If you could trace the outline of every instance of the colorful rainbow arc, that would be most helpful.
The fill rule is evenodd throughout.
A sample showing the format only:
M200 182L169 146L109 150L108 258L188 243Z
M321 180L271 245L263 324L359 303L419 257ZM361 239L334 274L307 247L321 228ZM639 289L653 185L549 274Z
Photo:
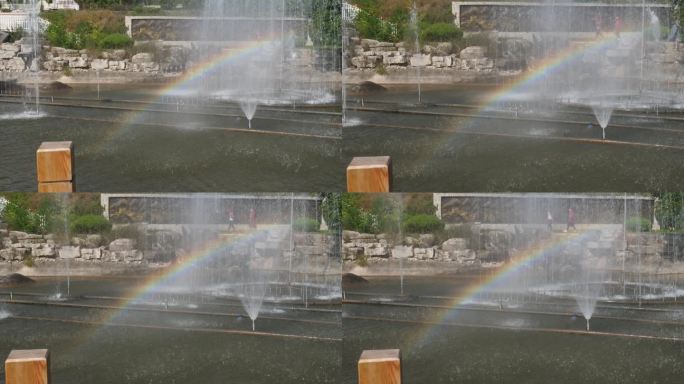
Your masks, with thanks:
M554 254L559 251L569 243L585 237L591 232L586 230L573 233L544 242L522 250L509 259L506 265L502 267L493 274L482 280L465 288L460 294L450 299L445 309L437 310L435 316L426 322L430 325L426 325L422 331L416 333L410 344L415 345L422 345L431 338L439 336L437 330L439 325L443 324L452 311L465 304L474 300L477 295L483 292L503 285L513 276L518 272L526 268L542 261L550 255Z
M537 62L532 69L528 69L527 73L516 81L505 85L489 96L481 103L478 111L483 112L497 103L504 100L509 96L516 93L520 93L542 81L546 77L569 66L587 54L599 52L617 43L618 39L613 35L605 35L601 38L597 38L583 44L571 45Z
M226 66L234 62L258 53L263 49L272 44L274 40L270 37L266 37L261 40L251 42L243 45L237 48L222 50L215 55L209 56L202 61L195 64L185 72L185 74L172 81L149 97L141 101L145 105L152 106L162 101L164 97L176 95L191 88L195 91L200 88L198 83L213 73L219 71ZM142 110L132 111L128 113L115 130L103 136L103 138L100 142L100 146L120 136L127 128L143 122L143 116L149 109L144 107Z
M101 323L105 325L112 323L128 309L138 301L143 298L148 294L157 290L167 284L173 283L177 279L183 276L183 274L200 264L222 255L224 251L238 244L250 241L261 236L269 230L276 227L274 224L269 226L261 226L258 230L234 236L229 239L221 238L208 242L201 247L193 251L185 257L178 263L164 270L164 273L151 275L135 289L125 297L117 302L116 306L118 309L110 311L101 319Z

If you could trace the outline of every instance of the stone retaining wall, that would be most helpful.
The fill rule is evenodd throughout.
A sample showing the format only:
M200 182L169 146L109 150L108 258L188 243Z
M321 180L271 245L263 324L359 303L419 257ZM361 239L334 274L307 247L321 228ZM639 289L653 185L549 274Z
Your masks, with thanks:
M160 73L161 65L151 53L140 53L130 56L126 50L106 50L99 53L95 56L89 50L76 50L45 46L42 51L41 70L49 72L62 72L66 70L74 72L82 71L97 70L108 72L136 72L154 74ZM0 71L11 72L23 72L30 70L30 64L25 57L29 55L22 51L22 45L19 41L15 43L4 43L0 45ZM181 52L182 47L171 47L169 51L169 57L184 57L188 54ZM169 61L163 65L180 69L184 68L185 62L173 63Z
M350 41L353 48L353 54L349 61L352 69L376 69L382 66L386 68L414 68L418 67L430 69L445 69L481 72L492 72L494 68L494 61L486 57L487 52L484 47L474 46L455 52L452 43L441 43L423 46L421 53L412 53L408 51L405 43L391 43L368 39L351 38Z
M46 263L64 260L71 260L80 262L138 264L162 264L176 261L186 256L189 251L184 249L182 234L175 231L145 231L140 239L123 238L107 241L100 235L81 235L72 237L68 245L60 244L55 235L40 235L16 231L0 230L0 262L21 262L28 266L34 263ZM315 233L298 233L293 236L294 247L293 262L305 261L314 267L318 264L327 265L327 259L339 254L332 249L333 239L330 235ZM278 236L270 235L253 243L254 250L261 255L280 255L287 257L289 253L284 246L284 242L289 243L289 236L282 235L282 231ZM211 233L212 236L220 237L228 244L235 238L244 237L244 233ZM251 249L245 246L228 247L231 254L243 256L250 255ZM144 240L144 245L138 242Z

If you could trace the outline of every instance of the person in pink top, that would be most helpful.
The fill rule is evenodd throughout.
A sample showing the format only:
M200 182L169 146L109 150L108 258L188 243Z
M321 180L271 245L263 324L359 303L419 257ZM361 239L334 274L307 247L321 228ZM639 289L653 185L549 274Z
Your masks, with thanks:
M618 39L620 38L620 35L622 27L622 21L620 17L616 15L615 20L615 34Z
M575 221L576 223L575 211L571 208L569 208L568 211L567 227L567 231L570 231L571 227L574 230L576 230Z
M255 229L257 228L256 217L256 212L255 208L251 207L249 213L249 217L250 227L251 229Z
M232 232L233 231L235 230L235 222L234 211L232 207L228 209L228 217L229 225L228 230Z

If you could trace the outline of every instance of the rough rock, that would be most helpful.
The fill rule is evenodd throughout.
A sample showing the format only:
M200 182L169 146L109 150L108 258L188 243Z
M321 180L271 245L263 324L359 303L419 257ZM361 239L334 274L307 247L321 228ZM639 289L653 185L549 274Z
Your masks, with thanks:
M97 234L92 234L87 236L85 240L85 246L89 248L98 248L102 243L102 236Z
M113 241L109 245L109 250L112 252L126 252L131 251L135 249L135 239L118 239Z
M471 46L461 50L460 54L460 58L463 59L480 59L485 57L486 53L486 48L481 46Z
M0 285L5 286L11 286L36 283L33 279L17 273L15 273L5 276L0 276Z
M91 68L94 70L105 70L109 68L109 61L105 59L94 59L91 64Z
M421 234L419 237L419 243L420 247L427 248L434 246L435 238L434 234Z
M146 53L142 52L144 53L139 53L135 55L131 58L131 62L135 64L138 64L149 63L153 61L153 55L150 53Z
M65 246L59 249L59 258L64 259L73 259L80 258L81 256L81 248L77 246Z
M449 251L447 252L461 251L467 249L467 239L459 238L451 238L442 243L442 247L441 245L442 250Z
M410 61L410 65L413 67L424 67L429 65L432 63L431 59L432 59L431 55L427 54L415 54L411 57Z

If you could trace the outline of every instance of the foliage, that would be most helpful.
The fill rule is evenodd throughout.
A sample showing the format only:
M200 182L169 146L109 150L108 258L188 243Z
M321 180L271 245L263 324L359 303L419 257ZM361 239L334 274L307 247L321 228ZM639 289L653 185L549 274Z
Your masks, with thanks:
M78 216L73 219L70 224L70 229L71 233L78 234L97 234L105 232L111 230L111 223L104 216L98 215L85 215L83 216Z
M631 232L649 232L651 229L651 224L650 220L642 217L632 217L628 218L626 222L627 230Z
M663 193L658 196L658 201L655 214L658 221L662 229L668 231L679 231L684 230L684 192L679 192L677 193Z
M402 233L434 233L444 229L444 224L435 216L436 209L433 204L431 194L409 194L398 197L398 195L374 195L344 194L342 198L342 221L344 229L367 233L382 233L390 235L398 235Z
M319 231L320 227L320 223L316 219L306 218L299 218L294 221L293 226L295 231L298 232L314 233Z
M434 233L440 231L444 229L444 223L438 218L434 215L418 214L420 215L415 215L406 217L402 224L402 228L405 233L418 233L422 234L427 233Z
M22 39L23 38L25 33L23 28L20 27L13 31L10 31L8 35L7 42L11 42L9 43L15 42Z
M140 0L79 0L78 2L82 9L88 10L97 9L119 10L144 9L156 9L143 7L151 2L148 1ZM204 0L160 0L158 2L162 9L172 9L179 5L186 9L195 9L201 7Z
M329 229L335 232L340 232L341 226L341 203L342 195L339 193L323 193L321 196L323 199L321 207L322 212L322 216Z
M361 37L384 41L395 42L403 40L410 44L414 44L415 36L415 29L410 28L410 14L413 2L409 0L357 0L352 2L361 9L355 23L355 27ZM453 17L451 13L451 2L443 0L432 1L431 0L418 1L418 5L420 40L428 42L453 42L460 41L463 36L462 31L453 24Z
M47 195L13 193L5 196L8 202L2 213L2 219L8 226L12 230L20 231L38 234L42 234L46 233L55 227L55 223L54 218L59 210L53 196Z
M371 213L361 208L360 203L360 199L361 195L357 194L343 194L341 200L341 209L342 227L346 230L350 230L365 233L377 233L378 231L377 218Z
M25 256L22 262L26 267L31 268L35 266L35 262L33 257L32 255L28 255L26 256Z
M102 215L103 209L100 202L99 195L95 194L75 194L70 196L70 211L71 215L77 216L90 215Z
M460 40L463 36L463 32L452 23L437 23L433 24L426 24L421 30L421 40L428 42L448 42Z
M37 234L52 233L62 237L68 229L73 233L106 233L111 229L111 225L107 219L102 216L103 210L99 202L99 194L77 194L69 195L68 201L61 201L57 199L57 195L22 193L14 193L5 195L8 202L2 214L3 221L7 223L10 229L20 231ZM68 222L69 228L65 228Z
M45 12L42 16L51 23L45 31L45 37L51 45L71 49L86 49L120 48L132 45L132 41L125 34L126 30L124 22L124 14L107 10L81 11L63 11Z
M310 27L311 37L316 47L338 47L341 45L342 31L342 2L334 0L310 0L306 3L307 11L307 15L310 20Z
M104 36L100 42L99 47L103 49L115 49L126 48L132 46L134 42L128 35L124 34L116 33Z

